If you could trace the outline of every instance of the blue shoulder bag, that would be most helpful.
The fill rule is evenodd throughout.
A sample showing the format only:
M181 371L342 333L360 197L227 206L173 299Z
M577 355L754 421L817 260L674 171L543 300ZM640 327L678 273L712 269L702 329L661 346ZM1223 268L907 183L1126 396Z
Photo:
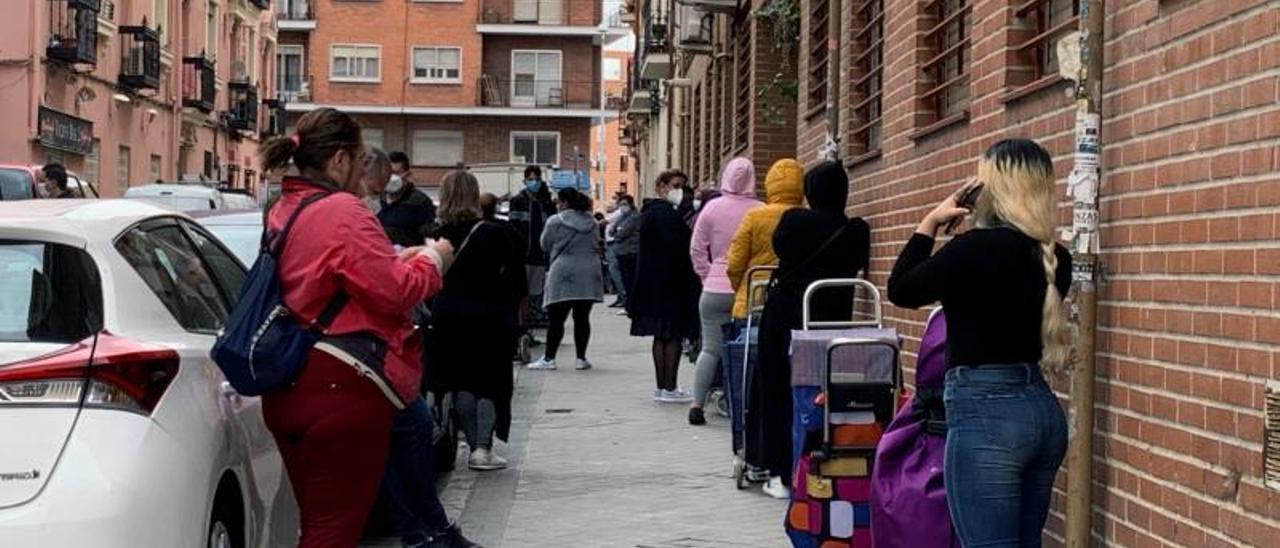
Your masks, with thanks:
M304 325L285 305L277 267L290 231L299 215L305 208L331 194L324 192L305 198L292 213L279 233L264 230L259 255L244 281L237 300L223 328L218 334L210 355L233 388L243 396L258 396L287 386L297 378L311 349L347 302L347 294L338 292L314 321Z

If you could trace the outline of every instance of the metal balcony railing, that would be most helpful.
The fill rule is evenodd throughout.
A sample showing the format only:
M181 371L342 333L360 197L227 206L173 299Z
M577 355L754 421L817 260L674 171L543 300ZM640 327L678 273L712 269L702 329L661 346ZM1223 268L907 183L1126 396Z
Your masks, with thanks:
M279 20L292 21L310 21L315 19L313 10L309 0L277 0L276 11Z
M75 65L96 65L97 34L98 14L101 6L98 0L49 0L49 39L45 54L51 59Z
M526 79L518 77L514 80L504 80L489 76L482 76L479 81L480 101L481 106L493 106L519 108L566 108L591 109L600 107L600 85L599 81L547 80Z
M278 94L283 101L290 102L299 102L306 103L312 101L312 76L306 75L287 73L279 73L277 76L277 82Z
M119 83L125 87L140 91L145 90L157 90L159 86L160 72L160 46L158 30L148 27L145 16L139 26L121 26L118 31L121 39L122 61Z
M203 53L196 56L183 57L182 98L184 107L193 108L205 113L211 112L215 108L216 92L216 74L214 62Z
M247 81L231 81L228 86L230 106L227 113L227 123L232 130L243 131L257 131L260 105L257 86Z
M480 22L487 24L527 24L581 26L598 26L602 20L602 3L598 0L482 0L480 7Z

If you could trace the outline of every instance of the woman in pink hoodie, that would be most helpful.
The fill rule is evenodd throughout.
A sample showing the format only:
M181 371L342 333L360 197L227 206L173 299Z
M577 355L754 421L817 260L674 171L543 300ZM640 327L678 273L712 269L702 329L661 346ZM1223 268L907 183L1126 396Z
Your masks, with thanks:
M721 177L720 198L710 202L700 212L694 227L690 250L695 271L701 279L703 288L699 306L702 330L702 349L697 361L694 398L688 419L691 425L705 424L703 408L708 392L723 359L723 324L730 322L735 293L727 275L727 253L734 235L746 213L750 210L763 205L756 197L756 180L754 166L750 160L740 157L730 161L726 166Z

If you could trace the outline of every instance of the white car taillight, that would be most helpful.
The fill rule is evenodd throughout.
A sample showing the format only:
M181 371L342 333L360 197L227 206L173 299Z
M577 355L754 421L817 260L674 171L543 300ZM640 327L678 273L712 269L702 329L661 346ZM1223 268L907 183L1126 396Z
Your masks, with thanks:
M151 413L178 372L179 358L175 351L145 345L103 333L95 340L91 338L56 353L17 363L0 366L0 408L11 406L79 406L117 409L146 414Z

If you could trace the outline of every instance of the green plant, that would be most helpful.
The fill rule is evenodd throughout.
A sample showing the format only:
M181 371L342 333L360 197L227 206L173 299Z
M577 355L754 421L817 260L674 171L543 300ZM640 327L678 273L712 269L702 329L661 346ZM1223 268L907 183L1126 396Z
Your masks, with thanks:
M784 68L788 66L799 43L800 23L800 9L798 0L771 0L761 7L753 10L753 16L766 24L782 58L782 63Z
M776 72L770 80L758 86L756 90L757 103L761 106L761 123L773 125L784 124L787 120L788 106L797 104L799 93L799 85L795 78L783 72ZM776 97L780 97L786 101L785 103L773 100Z

